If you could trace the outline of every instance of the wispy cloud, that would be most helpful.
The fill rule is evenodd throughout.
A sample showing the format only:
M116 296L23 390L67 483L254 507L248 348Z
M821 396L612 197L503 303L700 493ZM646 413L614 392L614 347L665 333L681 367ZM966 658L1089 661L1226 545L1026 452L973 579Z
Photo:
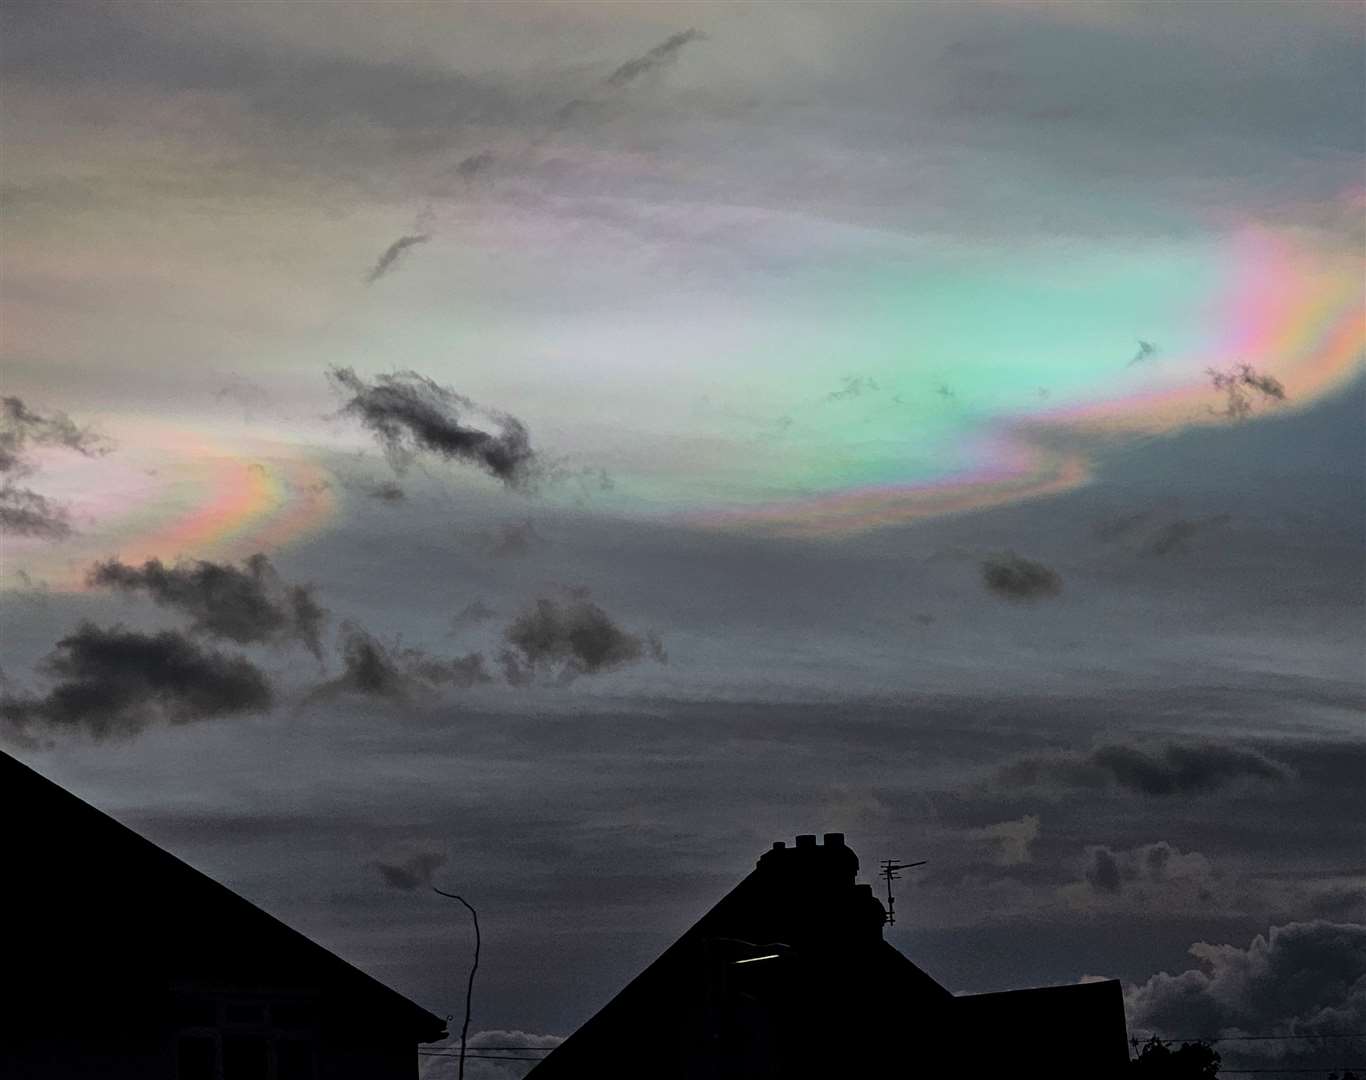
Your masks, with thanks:
M418 233L401 236L393 241L382 253L365 276L366 283L372 285L394 269L405 252L415 246L427 243L431 238L430 233Z
M88 457L102 456L113 448L109 440L90 429L81 427L62 412L41 413L32 409L18 396L0 397L0 531L52 540L64 539L72 533L69 512L65 506L17 482L35 472L28 450L33 446L61 447Z
M1211 368L1206 370L1213 388L1225 396L1225 405L1223 410L1211 410L1232 420L1244 420L1254 412L1254 401L1276 403L1283 402L1288 398L1283 384L1272 375L1258 372L1249 364L1237 364L1223 371Z
M691 42L706 40L706 34L691 28L672 35L642 55L624 62L606 78L605 83L612 87L624 87L650 72L674 62L682 50Z

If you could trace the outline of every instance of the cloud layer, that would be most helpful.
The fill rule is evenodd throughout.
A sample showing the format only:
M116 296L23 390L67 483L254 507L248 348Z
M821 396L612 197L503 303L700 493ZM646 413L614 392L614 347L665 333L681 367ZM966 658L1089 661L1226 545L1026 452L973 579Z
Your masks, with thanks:
M996 779L1007 786L1095 789L1109 787L1149 796L1205 794L1242 781L1282 782L1291 777L1290 769L1255 750L1209 742L1172 742L1140 745L1114 743L1098 746L1090 750L1024 757L1000 769Z

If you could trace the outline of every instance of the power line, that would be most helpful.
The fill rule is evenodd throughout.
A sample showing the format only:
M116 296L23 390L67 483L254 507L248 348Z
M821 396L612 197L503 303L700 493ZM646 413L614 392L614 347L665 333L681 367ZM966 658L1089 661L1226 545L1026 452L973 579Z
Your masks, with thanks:
M1364 1065L1348 1065L1346 1066L1322 1066L1315 1068L1300 1068L1288 1069L1270 1068L1248 1069L1227 1069L1220 1067L1219 1075L1275 1074L1317 1075L1322 1076L1325 1072L1340 1069L1351 1070L1366 1069Z
M1314 1040L1366 1038L1366 1032L1353 1033L1307 1034L1277 1035L1250 1035L1213 1037L1197 1036L1173 1036L1160 1039L1161 1042L1199 1042L1212 1043L1238 1041ZM1131 1043L1138 1038L1133 1036Z
M534 1057L528 1056L520 1057L512 1056L484 1055L471 1053L464 1056L468 1059L482 1059L500 1061L539 1061L546 1060L542 1057ZM460 1060L460 1055L452 1054L426 1053L419 1051L419 1056L453 1059Z
M1262 1034L1211 1037L1197 1036L1181 1036L1165 1037L1160 1041L1169 1042L1206 1042L1303 1040L1347 1039L1366 1038L1366 1031L1357 1033L1289 1034L1284 1035ZM556 1047L478 1045L469 1047L471 1051L510 1051L548 1053ZM458 1052L458 1046L450 1046L418 1051L420 1053ZM841 1043L829 1045L859 1046L868 1045L861 1043Z

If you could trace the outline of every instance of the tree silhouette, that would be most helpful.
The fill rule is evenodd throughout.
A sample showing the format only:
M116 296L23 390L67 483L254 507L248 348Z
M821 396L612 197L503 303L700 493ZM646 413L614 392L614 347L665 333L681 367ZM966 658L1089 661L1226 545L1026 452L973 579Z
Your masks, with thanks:
M1130 1075L1145 1080L1211 1080L1218 1076L1221 1059L1219 1054L1208 1044L1200 1041L1183 1043L1175 1050L1155 1035L1138 1048L1137 1056L1131 1061Z

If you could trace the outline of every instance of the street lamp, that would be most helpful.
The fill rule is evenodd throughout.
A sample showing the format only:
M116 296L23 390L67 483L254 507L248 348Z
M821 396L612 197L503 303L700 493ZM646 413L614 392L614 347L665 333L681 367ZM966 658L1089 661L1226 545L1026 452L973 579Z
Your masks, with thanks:
M464 1018L461 1035L458 1071L459 1080L464 1080L464 1073L467 1038L471 1015L472 992L479 961L481 942L477 910L462 897L432 886L434 892L444 897L458 901L469 911L472 917L475 935L475 948L473 960L468 979Z

